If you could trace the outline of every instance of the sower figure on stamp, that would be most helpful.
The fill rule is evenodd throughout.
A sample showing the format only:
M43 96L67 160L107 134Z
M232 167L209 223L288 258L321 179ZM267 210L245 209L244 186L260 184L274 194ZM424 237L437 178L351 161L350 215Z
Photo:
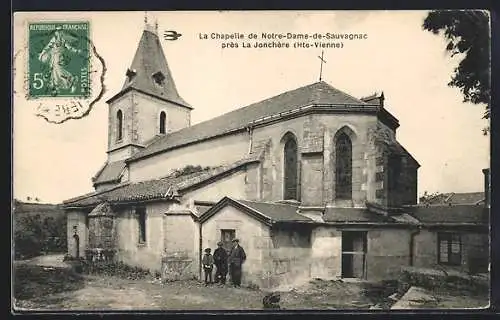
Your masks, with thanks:
M226 283L226 278L228 271L228 255L226 251L223 247L223 243L219 241L218 245L217 243L218 247L214 252L213 256L214 260L214 263L216 267L215 282L217 282L223 285Z
M233 246L231 249L229 256L229 264L232 284L237 287L241 286L242 266L243 263L246 259L246 255L244 250L239 244L239 240L234 238L233 242Z
M213 257L210 252L211 252L211 248L206 248L205 250L205 254L203 255L202 262L205 275L205 285L207 285L212 282L212 273L214 261Z
M77 78L63 67L69 62L65 61L69 56L67 52L78 54L82 51L69 44L77 39L65 33L60 26L58 26L49 42L39 54L39 60L42 62L47 64L50 72L50 87L56 94L58 90L66 90L71 89L71 93L75 91Z

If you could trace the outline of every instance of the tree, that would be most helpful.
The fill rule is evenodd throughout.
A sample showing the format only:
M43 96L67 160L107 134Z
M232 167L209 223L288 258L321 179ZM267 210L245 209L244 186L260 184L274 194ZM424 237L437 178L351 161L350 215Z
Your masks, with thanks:
M485 104L485 110L483 119L490 119L490 97L491 93L490 82L490 24L489 15L486 11L472 10L436 10L429 13L423 23L423 29L431 32L434 34L443 34L447 42L446 50L452 57L458 54L464 54L464 57L454 71L449 86L459 88L462 93L464 98L464 102L470 102L474 104ZM489 126L482 130L485 135L489 133Z
M424 191L424 193L419 199L419 203L425 205L431 204L439 200L439 198L441 198L445 196L445 195L439 192L429 193L426 191Z

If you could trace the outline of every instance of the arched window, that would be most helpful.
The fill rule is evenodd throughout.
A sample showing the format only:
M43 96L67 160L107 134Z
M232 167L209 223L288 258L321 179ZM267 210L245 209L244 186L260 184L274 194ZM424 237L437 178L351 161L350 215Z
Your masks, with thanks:
M159 133L161 134L165 134L166 132L166 114L163 110L160 114Z
M335 151L336 151L336 181L335 189L336 199L352 199L352 145L351 140L347 134L341 133L338 137L336 143Z
M121 110L118 110L117 115L117 141L118 141L122 140L123 136L123 114Z
M291 135L286 138L284 146L284 200L298 200L298 152L297 143L294 137Z

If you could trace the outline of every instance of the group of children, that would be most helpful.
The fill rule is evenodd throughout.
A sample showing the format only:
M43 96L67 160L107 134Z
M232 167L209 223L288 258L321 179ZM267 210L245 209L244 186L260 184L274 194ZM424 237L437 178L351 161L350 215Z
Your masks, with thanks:
M205 249L205 253L202 258L202 263L205 276L205 285L213 283L212 275L214 264L216 268L215 283L219 283L221 285L225 285L229 266L231 274L231 280L233 285L239 287L241 283L241 268L242 264L246 259L246 255L242 247L240 247L238 239L232 240L233 244L229 255L223 247L222 241L217 244L218 247L212 256L210 247Z

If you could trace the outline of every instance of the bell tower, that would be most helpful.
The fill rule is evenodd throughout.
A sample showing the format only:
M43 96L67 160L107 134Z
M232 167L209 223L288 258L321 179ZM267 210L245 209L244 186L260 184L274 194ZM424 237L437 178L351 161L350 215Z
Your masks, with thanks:
M167 135L171 132L190 126L190 115L192 108L179 94L162 48L158 34L158 23L150 24L145 17L145 26L134 57L130 66L124 74L125 80L121 90L107 101L109 106L108 123L108 162L126 159L158 137Z
M124 72L125 80L120 91L108 100L108 140L107 161L92 179L95 190L101 190L109 188L128 180L128 167L124 161L157 139L167 138L171 132L190 126L190 115L192 108L179 94L162 48L158 34L158 24L150 25L145 18L145 26L131 65ZM116 48L116 54L120 54L120 48Z

